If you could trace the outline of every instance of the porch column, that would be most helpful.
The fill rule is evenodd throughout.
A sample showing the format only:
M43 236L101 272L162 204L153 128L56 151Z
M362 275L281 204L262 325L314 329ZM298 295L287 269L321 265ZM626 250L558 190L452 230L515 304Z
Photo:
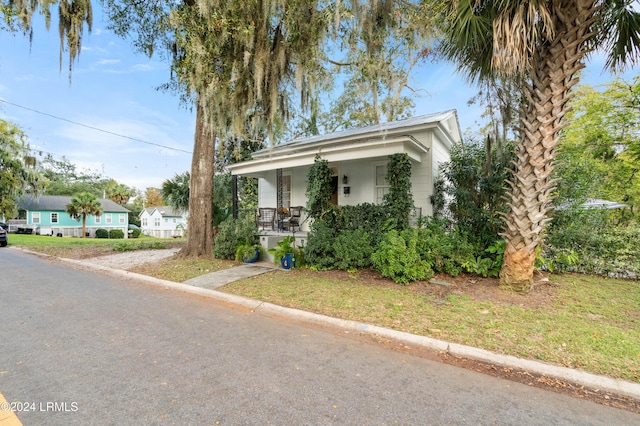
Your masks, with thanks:
M276 176L277 198L277 203L276 208L280 210L283 206L282 182L282 169L280 169L282 168L276 169Z
M238 220L238 176L233 174L232 179L232 216L234 220Z

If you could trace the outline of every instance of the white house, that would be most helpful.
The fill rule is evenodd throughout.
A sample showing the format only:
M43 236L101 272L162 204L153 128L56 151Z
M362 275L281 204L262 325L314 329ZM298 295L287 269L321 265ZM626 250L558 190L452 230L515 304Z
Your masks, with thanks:
M316 155L328 161L333 174L334 190L332 201L338 205L357 205L363 203L381 203L384 195L388 190L388 183L385 179L388 159L391 154L406 153L412 162L411 185L417 215L432 215L430 197L433 193L433 185L440 163L449 161L451 144L461 140L461 133L456 110L450 110L403 120L299 139L255 152L250 160L230 165L229 169L234 176L249 176L258 178L258 208L287 208L306 205L307 175ZM300 232L308 231L309 225L302 214Z
M187 214L176 211L173 207L167 206L157 206L143 209L139 216L141 223L141 232L145 235L161 238L182 237L187 226Z

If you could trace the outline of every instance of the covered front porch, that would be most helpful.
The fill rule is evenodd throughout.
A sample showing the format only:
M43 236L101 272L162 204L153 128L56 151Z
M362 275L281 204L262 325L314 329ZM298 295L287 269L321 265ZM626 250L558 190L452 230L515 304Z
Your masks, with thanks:
M264 249L267 255L269 261L273 261L273 256L267 252L270 249L276 247L278 242L283 240L286 236L292 236L296 239L292 244L294 248L303 248L307 243L308 232L300 231L293 233L289 232L269 231L259 231L259 240L260 244Z

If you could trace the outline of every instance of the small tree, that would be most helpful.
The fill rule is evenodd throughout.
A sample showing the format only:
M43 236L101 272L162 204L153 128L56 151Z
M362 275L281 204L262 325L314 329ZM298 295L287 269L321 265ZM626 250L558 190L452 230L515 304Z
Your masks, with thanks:
M190 174L188 171L181 174L176 174L173 178L164 181L160 190L160 195L168 204L178 211L183 212L188 211L189 203L189 190Z
M5 216L10 219L17 211L15 199L26 191L36 195L43 190L47 182L45 177L35 168L35 158L29 156L29 150L26 144L26 135L15 125L0 118L0 217Z
M114 179L110 179L106 184L106 193L108 198L118 204L122 206L128 203L131 197L136 194L134 188L130 188L124 184L116 182Z
M103 210L101 204L93 194L87 192L83 192L72 197L71 203L66 206L66 211L77 220L82 220L82 238L84 238L86 233L86 217L89 215L96 215L101 214Z

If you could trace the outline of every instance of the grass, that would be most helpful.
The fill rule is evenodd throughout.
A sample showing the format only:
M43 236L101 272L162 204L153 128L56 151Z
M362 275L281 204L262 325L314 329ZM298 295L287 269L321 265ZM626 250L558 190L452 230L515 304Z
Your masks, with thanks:
M435 285L401 286L362 273L322 273L301 269L290 271L276 271L226 285L222 291L308 311L464 344L518 357L528 358L637 382L640 381L640 282L573 274L551 276L551 283L544 288L550 295L532 304L533 296L513 296L489 285L488 296L480 297L473 287L457 289L455 285L446 289ZM63 256L74 251L112 253L113 246L123 240L79 239L10 235L10 244ZM235 262L210 259L169 259L159 264L138 267L133 271L178 282L206 273L232 266Z
M238 264L234 261L214 259L165 259L161 263L151 264L144 264L130 269L131 272L147 275L166 280L177 282L183 282L187 280L201 275L220 270L229 268Z
M47 236L16 234L10 234L9 239L9 245L21 247L34 251L53 255L58 257L79 258L85 258L125 251L144 249L156 249L173 247L182 243L185 239L164 239L142 236L136 239L113 239L91 238L62 238Z

